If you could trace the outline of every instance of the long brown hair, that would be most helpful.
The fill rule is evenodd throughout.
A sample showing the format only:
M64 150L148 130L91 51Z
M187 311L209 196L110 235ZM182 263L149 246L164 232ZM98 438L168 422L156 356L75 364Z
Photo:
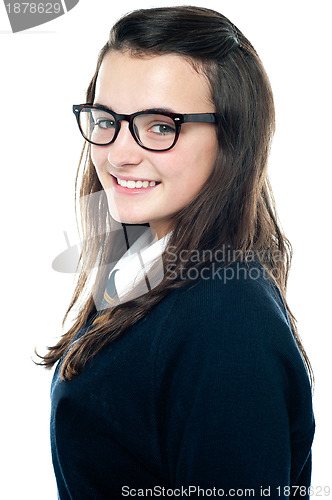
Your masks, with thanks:
M76 192L81 165L83 169L80 191L83 244L80 260L81 268L76 288L63 321L63 325L70 311L83 301L73 325L42 359L41 365L50 367L62 357L61 377L72 380L92 357L141 319L171 291L185 284L182 279L170 279L170 272L176 277L186 264L178 258L170 269L167 249L172 248L172 256L187 252L202 252L208 249L213 253L225 247L238 251L237 255L246 255L250 252L259 257L262 266L280 290L288 313L293 334L311 379L312 373L310 363L299 338L295 319L286 302L286 288L292 252L290 243L283 234L278 221L273 197L267 174L267 161L275 125L274 103L270 83L260 60L252 45L228 19L213 10L189 6L146 9L132 12L119 20L111 30L109 39L100 52L95 73L86 92L86 103L93 103L98 72L104 57L111 50L127 52L137 57L175 53L184 57L200 72L208 78L218 120L219 153L211 175L199 194L174 217L172 232L163 256L165 275L160 284L145 294L106 310L100 320L73 343L74 339L95 310L95 297L104 289L107 277L107 265L116 255L116 239L107 205L107 200L92 163L89 146L84 144L76 181ZM199 262L188 262L187 266L199 268L208 263L204 259ZM93 285L88 284L96 269Z

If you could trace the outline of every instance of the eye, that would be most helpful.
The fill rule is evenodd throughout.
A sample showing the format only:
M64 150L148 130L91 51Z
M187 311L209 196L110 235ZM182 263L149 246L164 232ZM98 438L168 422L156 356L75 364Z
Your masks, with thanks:
M171 125L165 124L155 124L149 128L149 131L160 135L174 134L175 130Z
M102 129L111 129L115 127L115 121L110 119L98 119L98 120L94 122L94 125Z

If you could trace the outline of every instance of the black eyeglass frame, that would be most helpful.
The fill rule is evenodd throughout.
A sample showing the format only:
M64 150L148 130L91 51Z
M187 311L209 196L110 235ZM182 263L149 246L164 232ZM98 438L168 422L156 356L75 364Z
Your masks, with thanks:
M188 114L172 113L157 109L150 109L133 113L129 115L116 113L106 106L87 104L80 104L78 105L73 105L73 113L75 114L79 129L85 140L94 145L101 146L107 146L113 143L116 139L120 130L120 121L124 120L129 123L129 129L133 138L139 146L146 150L156 152L161 152L168 151L174 147L179 137L181 129L181 124L190 122L207 123L217 123L217 113L200 113ZM135 117L145 114L156 114L168 117L174 121L175 127L175 135L173 143L171 146L165 149L152 149L144 146L135 133L133 122ZM101 110L112 114L115 119L115 132L112 140L107 143L103 144L96 143L90 140L84 135L80 122L80 112L86 109L92 109Z

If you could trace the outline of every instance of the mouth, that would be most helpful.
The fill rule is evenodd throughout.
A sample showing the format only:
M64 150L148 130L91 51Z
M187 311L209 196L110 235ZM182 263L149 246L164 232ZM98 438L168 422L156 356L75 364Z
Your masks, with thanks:
M129 189L145 189L159 185L160 183L159 181L143 179L126 179L117 177L112 174L111 174L113 178L119 186Z

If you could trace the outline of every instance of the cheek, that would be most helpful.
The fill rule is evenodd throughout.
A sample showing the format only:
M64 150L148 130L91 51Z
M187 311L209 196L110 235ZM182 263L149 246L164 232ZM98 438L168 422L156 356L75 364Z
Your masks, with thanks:
M91 145L91 158L93 163L97 170L102 163L102 153L100 150L100 148L98 148L93 145Z
M101 183L103 184L103 178L105 171L104 164L105 166L105 161L107 160L107 156L104 151L100 148L96 147L93 145L91 145L91 159L94 166L95 166L96 172L98 176Z
M175 154L173 160L169 164L164 166L165 177L175 186L177 191L183 190L184 185L186 188L185 192L192 191L196 194L206 181L208 178L214 166L218 152L218 145L216 140L212 139L205 144L199 146L191 144L191 146L183 147L181 151L177 150L179 154L176 158Z

